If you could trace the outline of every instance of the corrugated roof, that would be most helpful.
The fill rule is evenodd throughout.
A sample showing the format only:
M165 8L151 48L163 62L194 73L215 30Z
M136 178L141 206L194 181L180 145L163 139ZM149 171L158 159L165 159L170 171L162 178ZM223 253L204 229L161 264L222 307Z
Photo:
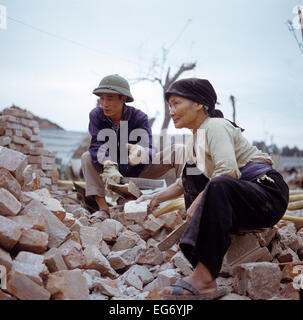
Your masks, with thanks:
M72 131L48 129L40 129L40 138L44 145L44 148L55 153L56 157L57 158L62 160L62 164L67 165L71 165L70 161L75 151L81 143L83 139L87 137L87 132L76 131Z

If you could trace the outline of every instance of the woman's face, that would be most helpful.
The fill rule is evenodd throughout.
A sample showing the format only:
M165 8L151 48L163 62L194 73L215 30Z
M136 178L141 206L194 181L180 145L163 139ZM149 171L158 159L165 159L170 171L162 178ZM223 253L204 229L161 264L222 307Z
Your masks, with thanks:
M180 96L173 94L169 97L170 115L173 121L176 128L181 128L196 129L197 125L199 127L201 123L201 116L204 117L205 115L204 110L202 106L190 100Z

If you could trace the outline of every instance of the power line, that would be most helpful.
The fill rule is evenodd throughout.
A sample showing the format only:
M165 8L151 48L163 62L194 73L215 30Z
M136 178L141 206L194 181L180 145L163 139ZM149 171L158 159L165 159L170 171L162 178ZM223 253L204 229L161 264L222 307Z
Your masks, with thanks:
M103 55L110 56L117 59L133 64L140 66L139 63L133 61L128 59L117 56L114 55L108 52L101 51L97 49L87 46L86 45L68 38L49 32L42 29L29 24L14 18L7 16L7 19L25 26L39 32L44 34L58 39L63 41L68 42L86 49L94 52L100 55Z

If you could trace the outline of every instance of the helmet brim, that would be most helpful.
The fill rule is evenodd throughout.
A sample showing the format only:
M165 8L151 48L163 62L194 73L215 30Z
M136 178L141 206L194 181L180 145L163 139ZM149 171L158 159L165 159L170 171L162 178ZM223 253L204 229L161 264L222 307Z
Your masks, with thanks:
M134 100L134 99L130 93L131 92L127 92L127 90L122 90L124 89L119 88L119 90L115 90L114 88L108 89L110 88L106 88L98 87L93 91L93 95L94 94L100 97L101 94L104 93L109 93L123 95L127 97L126 102L133 102Z

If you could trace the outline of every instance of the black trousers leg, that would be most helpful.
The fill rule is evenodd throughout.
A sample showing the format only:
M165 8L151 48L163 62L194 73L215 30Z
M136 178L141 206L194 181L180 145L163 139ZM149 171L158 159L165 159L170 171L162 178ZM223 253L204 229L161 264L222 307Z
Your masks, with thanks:
M222 261L231 241L230 234L236 232L240 227L255 228L271 227L277 223L285 213L288 203L289 190L281 175L276 170L271 170L266 174L275 181L274 183L267 180L261 183L241 180L226 176L222 176L211 179L207 184L200 202L197 209L192 218L180 241L180 247L183 253L190 262L195 267L200 260L210 271L214 277L217 277L222 265Z

